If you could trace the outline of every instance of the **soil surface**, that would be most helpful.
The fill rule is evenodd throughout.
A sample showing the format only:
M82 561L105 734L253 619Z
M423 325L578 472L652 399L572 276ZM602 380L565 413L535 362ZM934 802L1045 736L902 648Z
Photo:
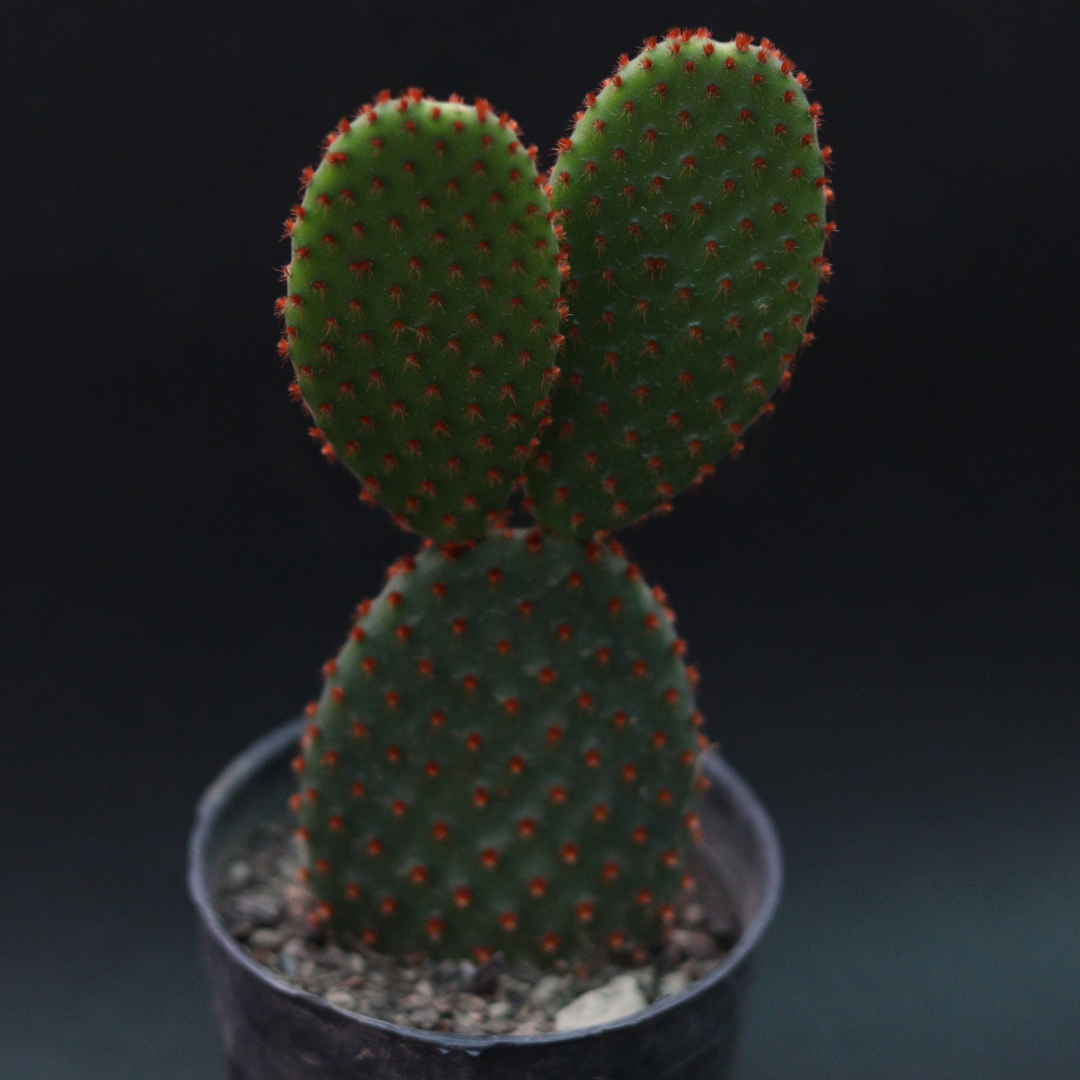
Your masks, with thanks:
M296 879L301 860L298 846L285 823L267 823L252 837L243 855L227 866L218 885L217 906L226 927L252 958L289 983L348 1010L403 1026L472 1035L495 1034L529 1035L567 1029L574 1011L566 1008L586 993L611 983L625 991L626 983L617 976L634 975L645 1005L680 991L716 967L738 939L737 919L730 903L703 873L697 873L697 889L683 894L665 944L645 965L625 966L606 960L582 965L558 961L552 970L541 970L526 962L507 963L500 953L482 966L468 960L440 962L418 958L413 964L374 952L361 944L342 947L309 919L316 903L310 889Z

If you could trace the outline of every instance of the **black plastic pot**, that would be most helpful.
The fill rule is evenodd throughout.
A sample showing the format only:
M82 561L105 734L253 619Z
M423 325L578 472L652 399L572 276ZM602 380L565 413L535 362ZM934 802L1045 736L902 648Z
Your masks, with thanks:
M703 769L713 783L701 799L702 860L734 902L742 932L731 954L711 973L685 990L624 1019L571 1032L529 1036L465 1036L411 1029L350 1013L284 982L248 957L224 929L212 901L219 876L260 821L277 816L295 781L288 767L303 724L298 721L282 726L247 749L220 775L201 799L190 844L189 889L199 914L213 999L233 1080L724 1080L729 1074L754 950L775 909L781 885L781 854L772 822L750 789L716 753L707 753Z

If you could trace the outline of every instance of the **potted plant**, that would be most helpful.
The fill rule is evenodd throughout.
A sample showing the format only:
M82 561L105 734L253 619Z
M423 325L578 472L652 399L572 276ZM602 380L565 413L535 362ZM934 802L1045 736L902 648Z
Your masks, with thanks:
M780 853L765 811L706 741L685 650L662 590L648 587L611 532L670 507L676 492L709 476L718 457L741 453L746 430L773 411L771 395L788 384L827 276L828 149L818 145L819 106L806 100L807 81L770 41L675 30L626 57L584 102L549 174L540 174L515 122L488 104L384 93L331 133L286 225L292 241L280 351L296 368L292 388L324 453L358 475L362 496L424 539L391 569L381 595L360 605L342 651L324 667L324 690L302 719L270 735L234 762L204 797L192 843L191 878L231 1069L246 1080L369 1077L719 1077L727 1074L750 955L777 901ZM291 848L279 832L270 866L297 872L277 898L248 894L258 828L279 821L287 795L298 839ZM472 1029L435 1000L438 980L484 1011ZM309 948L338 967L338 984L324 993ZM536 1001L591 985L552 1017ZM511 528L514 491L535 525ZM518 989L492 1005L483 996L502 979ZM410 994L386 1001L399 970ZM304 928L287 942L278 922ZM513 1021L532 1002L531 1027Z

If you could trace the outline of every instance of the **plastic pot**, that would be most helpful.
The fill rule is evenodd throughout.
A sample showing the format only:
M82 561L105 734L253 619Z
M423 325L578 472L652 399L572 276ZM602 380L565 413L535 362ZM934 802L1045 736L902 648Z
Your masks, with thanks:
M742 933L732 951L718 967L688 988L622 1020L569 1032L529 1036L468 1036L412 1029L350 1013L288 984L250 958L225 930L212 901L219 878L258 823L277 816L295 781L288 767L303 725L298 720L277 729L241 753L201 798L190 844L189 889L199 915L214 1007L220 1026L232 1080L721 1080L729 1076L754 952L778 902L782 873L779 843L769 817L745 782L715 753L707 752L702 768L712 782L698 806L703 827L700 860L734 902Z

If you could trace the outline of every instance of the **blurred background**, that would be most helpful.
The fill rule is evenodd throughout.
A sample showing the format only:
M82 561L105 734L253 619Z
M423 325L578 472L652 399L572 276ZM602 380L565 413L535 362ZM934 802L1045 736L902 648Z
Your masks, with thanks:
M317 688L320 663L338 647L354 604L380 588L386 564L415 543L358 502L356 481L325 464L287 394L272 308L288 253L280 225L326 130L383 87L485 96L520 120L527 139L551 148L581 99L641 38L679 24L769 36L811 76L836 160L835 274L813 346L772 420L756 429L742 458L662 518L621 535L650 578L668 589L698 668L711 732L776 815L789 868L782 910L762 949L738 1075L744 1080L1057 1080L1080 1075L1080 587L1075 404L1078 399L1075 79L1052 4L802 1L511 3L45 1L6 9L0 41L0 188L3 192L0 501L0 1072L6 1080L221 1080L219 1054L183 883L185 838L196 796L238 749L295 713Z

